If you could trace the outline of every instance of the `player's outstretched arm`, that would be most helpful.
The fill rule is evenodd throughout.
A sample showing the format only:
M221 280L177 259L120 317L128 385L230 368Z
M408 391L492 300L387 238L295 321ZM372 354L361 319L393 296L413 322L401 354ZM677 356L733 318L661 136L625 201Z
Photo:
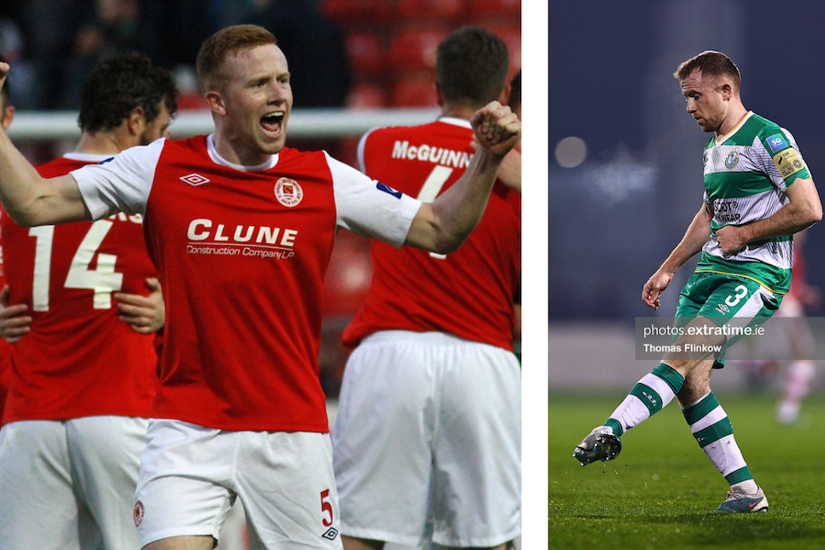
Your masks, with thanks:
M681 241L655 273L650 278L643 287L642 300L645 304L655 310L660 306L660 295L667 288L676 272L691 258L701 250L703 245L711 238L711 222L713 214L711 204L704 203L693 219Z
M787 189L785 194L789 202L770 217L744 226L726 226L719 229L716 233L718 242L723 252L730 254L735 252L746 246L748 242L793 234L803 230L822 220L822 208L819 195L813 180L809 178L797 178Z
M0 129L0 203L16 223L22 226L42 225L90 219L75 180L70 175L49 179L42 178L28 161L13 145L4 130ZM4 84L10 68L9 64L0 62L0 89Z
M494 101L475 113L470 121L479 145L466 171L456 183L433 202L423 204L414 219L405 243L410 246L444 254L454 251L463 243L478 223L485 209L500 166L505 156L518 143L522 124L509 108Z

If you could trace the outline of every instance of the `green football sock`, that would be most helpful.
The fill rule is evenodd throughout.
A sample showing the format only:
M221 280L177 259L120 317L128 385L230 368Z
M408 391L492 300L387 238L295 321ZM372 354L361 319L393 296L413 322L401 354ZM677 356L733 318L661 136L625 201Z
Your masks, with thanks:
M665 363L660 363L652 372L644 376L632 389L625 399L610 416L604 425L612 428L614 434L619 436L631 428L637 425L665 407L675 396L681 388L684 382L684 377L677 371Z
M696 403L684 409L683 414L697 442L714 465L725 478L730 485L751 481L753 477L750 472L734 437L732 425L727 415L711 391Z

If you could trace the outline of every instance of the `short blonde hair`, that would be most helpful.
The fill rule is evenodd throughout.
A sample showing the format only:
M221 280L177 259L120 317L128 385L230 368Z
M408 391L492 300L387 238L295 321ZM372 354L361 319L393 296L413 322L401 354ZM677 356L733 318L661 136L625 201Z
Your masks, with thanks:
M680 64L673 76L680 85L695 69L699 69L703 76L729 77L731 81L735 92L738 93L741 81L741 75L739 69L729 57L721 52L708 50L697 55Z

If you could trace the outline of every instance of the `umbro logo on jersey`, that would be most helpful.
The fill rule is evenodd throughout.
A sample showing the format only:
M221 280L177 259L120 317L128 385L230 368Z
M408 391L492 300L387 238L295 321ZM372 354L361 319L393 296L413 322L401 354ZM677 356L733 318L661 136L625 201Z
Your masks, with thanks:
M194 186L198 186L206 183L210 181L209 179L199 174L193 173L188 175L180 177L179 179L190 185Z
M338 530L333 527L330 527L325 533L321 535L323 539L324 538L329 540L333 540L337 537L338 533Z

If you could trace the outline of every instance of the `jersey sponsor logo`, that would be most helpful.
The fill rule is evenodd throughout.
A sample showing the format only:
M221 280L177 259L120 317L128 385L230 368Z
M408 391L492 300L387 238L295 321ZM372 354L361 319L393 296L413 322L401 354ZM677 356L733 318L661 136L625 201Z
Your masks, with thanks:
M326 532L321 535L323 539L324 538L329 540L333 540L337 537L338 533L338 530L333 527L330 527Z
M805 166L795 149L790 148L783 151L773 157L773 161L779 171L781 176L786 179L791 175L805 168Z
M276 183L274 189L274 193L278 201L284 206L291 208L297 206L302 200L304 195L302 187L294 180L282 176Z
M295 256L294 247L298 234L297 230L274 227L247 225L237 225L233 227L207 219L195 219L190 222L187 232L187 236L189 240L186 250L188 254L196 254L222 256L232 256L236 255L275 259L291 259Z
M190 185L195 186L202 185L209 182L210 180L204 176L196 173L193 173L188 175L180 177L179 179Z
M382 183L378 182L376 184L376 188L380 191L387 193L393 196L398 199L400 199L402 195L402 192L396 190Z
M739 205L737 201L729 201L721 199L713 200L714 218L718 223L722 224L740 221L741 215L737 210Z
M145 514L145 510L143 504L139 499L135 504L133 512L134 525L138 528L141 524Z
M786 148L790 145L781 134L776 134L767 138L766 142L774 154L782 149Z
M732 169L736 167L739 161L739 156L738 152L735 147L727 156L724 163L727 169Z
M471 155L465 151L450 150L442 147L436 147L426 144L416 146L411 144L407 141L396 141L394 144L391 158L398 159L402 159L415 160L459 168L466 168L469 164Z

